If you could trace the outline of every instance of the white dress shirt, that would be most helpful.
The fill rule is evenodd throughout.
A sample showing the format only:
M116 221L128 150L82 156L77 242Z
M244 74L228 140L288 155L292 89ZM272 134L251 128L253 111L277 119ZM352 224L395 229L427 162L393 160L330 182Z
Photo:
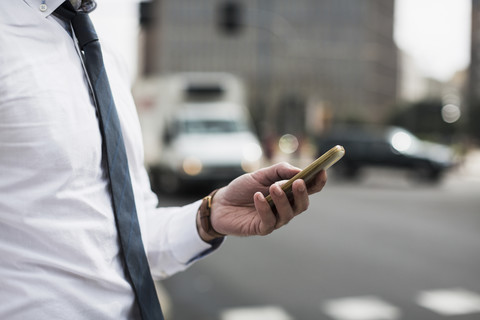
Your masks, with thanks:
M1 0L0 5L0 319L16 320L69 319L134 319L137 311L134 302L134 293L125 278L106 175L102 165L102 144L95 108L92 103L78 50L71 36L51 13L60 5L63 0L46 0L47 11L40 11L41 0ZM153 276L160 279L187 268L195 258L212 247L199 238L196 228L195 218L199 202L184 207L170 208L157 208L157 198L151 191L144 165L142 139L136 112L130 92L127 73L123 70L106 44L102 42L104 60L123 131L142 236Z

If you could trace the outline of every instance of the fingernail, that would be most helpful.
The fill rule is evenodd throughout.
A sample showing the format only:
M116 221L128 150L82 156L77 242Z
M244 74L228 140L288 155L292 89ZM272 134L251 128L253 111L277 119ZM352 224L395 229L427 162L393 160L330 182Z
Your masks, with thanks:
M281 196L283 192L281 188L277 186L278 187L275 187L273 191L277 196Z

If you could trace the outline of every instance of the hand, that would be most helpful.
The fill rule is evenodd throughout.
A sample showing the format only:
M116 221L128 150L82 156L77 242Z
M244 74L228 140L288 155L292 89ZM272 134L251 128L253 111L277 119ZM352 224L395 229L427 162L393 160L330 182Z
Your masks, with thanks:
M276 165L243 175L233 181L227 186L219 190L212 201L211 221L212 225L217 232L228 235L246 236L255 235L266 235L288 223L293 218L307 209L309 204L308 194L312 194L321 191L328 179L325 171L320 172L308 189L304 181L300 179L294 182L292 188L294 201L291 205L286 195L281 188L281 184L298 173L301 170L286 163L281 163ZM277 210L276 215L272 210L264 197L270 193ZM203 239L207 241L212 240L207 238L200 232Z

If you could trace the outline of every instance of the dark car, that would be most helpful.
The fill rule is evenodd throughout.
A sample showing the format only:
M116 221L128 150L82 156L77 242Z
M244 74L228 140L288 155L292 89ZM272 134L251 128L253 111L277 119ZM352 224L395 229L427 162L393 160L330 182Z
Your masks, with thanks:
M353 126L343 126L337 126L325 135L319 138L318 145L319 154L338 144L344 146L346 153L344 158L336 165L337 171L345 177L352 178L357 177L362 168L376 166L381 167L402 168L411 170L417 178L432 182L438 182L445 171L454 165L454 154L451 148L447 146L421 140L405 129L397 127Z

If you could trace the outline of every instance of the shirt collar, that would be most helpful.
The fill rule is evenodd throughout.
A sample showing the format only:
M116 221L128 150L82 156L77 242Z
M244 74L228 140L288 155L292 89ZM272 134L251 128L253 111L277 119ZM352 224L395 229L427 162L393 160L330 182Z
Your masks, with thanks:
M44 17L48 16L60 6L65 0L44 0L46 1L38 0L22 0L26 3L33 9L38 11L38 13ZM46 6L46 10L44 11L41 10L41 5L43 4L47 5Z
M65 0L22 0L35 10L37 10L43 17L47 17L59 7ZM96 8L96 2L93 0L84 1L80 9L81 10L88 13L92 11ZM43 11L41 10L42 6L46 6L46 9Z

